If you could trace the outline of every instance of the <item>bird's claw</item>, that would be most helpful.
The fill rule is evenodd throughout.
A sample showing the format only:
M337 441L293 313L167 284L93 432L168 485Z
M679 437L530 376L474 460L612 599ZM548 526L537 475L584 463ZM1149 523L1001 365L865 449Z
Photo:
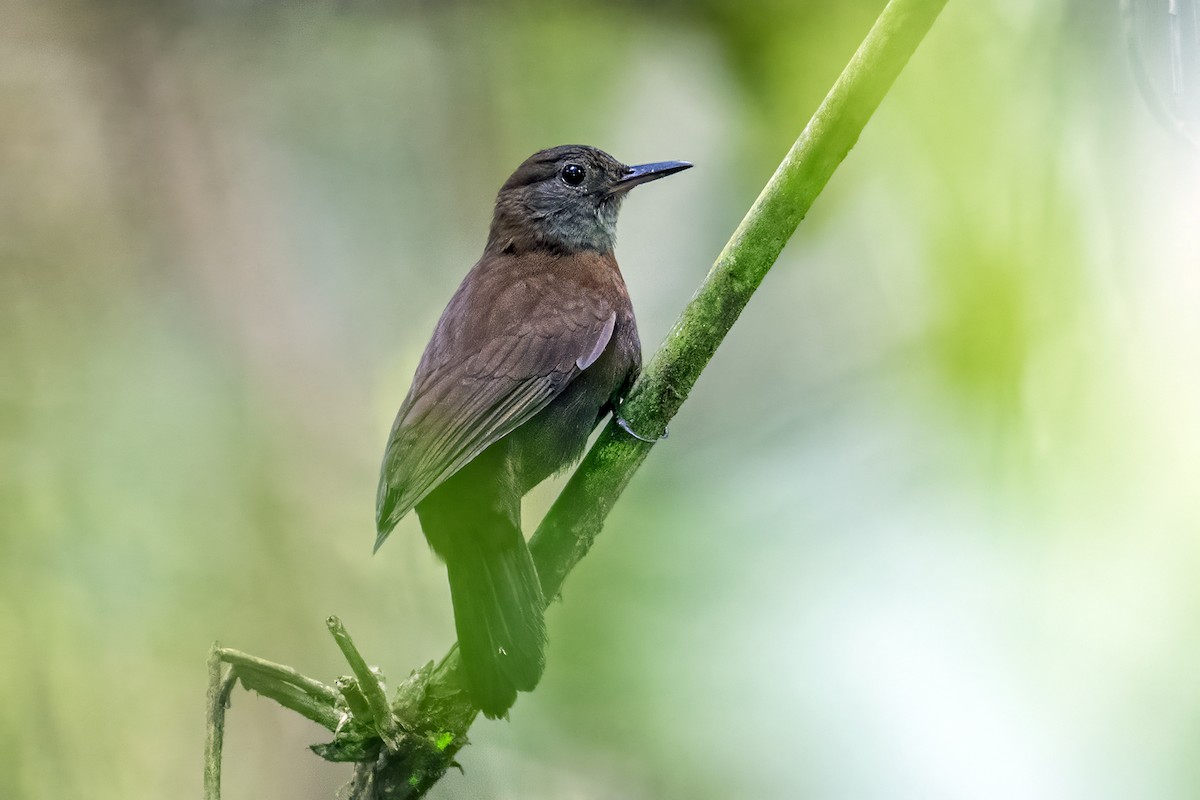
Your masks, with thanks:
M621 429L634 438L647 443L654 443L668 438L669 434L669 428L665 427L662 436L655 438L646 437L634 431L628 422L622 416L618 415L615 418L616 423Z

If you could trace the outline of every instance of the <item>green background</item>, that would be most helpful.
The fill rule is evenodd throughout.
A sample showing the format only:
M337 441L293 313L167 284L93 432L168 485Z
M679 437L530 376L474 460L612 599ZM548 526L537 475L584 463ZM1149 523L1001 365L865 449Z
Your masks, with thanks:
M1155 121L1132 79L1115 0L952 0L632 485L549 615L551 644L545 681L502 722L482 722L433 798L1043 798L1051 800L1195 797L1200 791L1200 414L1200 157ZM0 798L180 798L200 796L206 650L214 639L329 680L346 670L323 624L335 612L394 684L454 640L445 574L409 518L372 559L374 487L386 433L440 309L482 247L495 189L530 151L567 141L598 145L628 163L685 158L697 168L635 192L624 208L617 251L651 352L882 7L882 2L504 3L8 2L0 26ZM323 730L239 690L228 719L225 798L331 797L350 772L306 752ZM526 520L537 520L560 484L553 481L526 500ZM1152 81L1162 77L1160 38L1147 44Z

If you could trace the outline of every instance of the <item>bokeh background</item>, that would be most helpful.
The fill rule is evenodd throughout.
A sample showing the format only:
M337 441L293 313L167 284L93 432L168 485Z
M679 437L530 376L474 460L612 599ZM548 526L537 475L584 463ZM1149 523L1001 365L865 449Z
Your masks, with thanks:
M1200 159L1137 88L1116 0L953 0L723 346L549 615L551 646L545 682L502 722L481 722L435 798L1045 798L1051 800L1200 796ZM635 192L624 209L618 249L649 351L654 349L880 9L882 1L497 2L7 2L0 27L0 798L186 798L200 795L206 649L216 639L329 680L346 670L322 624L336 612L394 684L454 640L445 575L409 518L374 559L372 515L378 460L395 411L440 309L483 246L494 190L530 151L567 141L597 144L628 162L687 158L697 169ZM239 690L226 735L226 798L332 797L349 772L305 751L325 731ZM1172 93L1166 0L1134 3L1146 88ZM1176 79L1196 91L1194 29L1186 26ZM533 523L556 492L550 483L525 502Z

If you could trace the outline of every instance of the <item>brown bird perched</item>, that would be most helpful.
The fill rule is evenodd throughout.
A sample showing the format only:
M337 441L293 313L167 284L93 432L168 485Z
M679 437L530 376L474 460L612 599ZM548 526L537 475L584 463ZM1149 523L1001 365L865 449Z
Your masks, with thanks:
M662 162L629 167L593 146L566 145L540 151L524 161L499 190L485 252L459 286L439 320L393 426L383 460L377 498L377 550L400 519L414 507L429 544L447 565L465 684L474 703L490 718L505 715L520 691L533 690L544 669L544 596L520 525L521 497L544 479L578 459L598 422L616 409L641 368L640 344L630 299L613 253L618 209L630 188L690 168L686 162Z

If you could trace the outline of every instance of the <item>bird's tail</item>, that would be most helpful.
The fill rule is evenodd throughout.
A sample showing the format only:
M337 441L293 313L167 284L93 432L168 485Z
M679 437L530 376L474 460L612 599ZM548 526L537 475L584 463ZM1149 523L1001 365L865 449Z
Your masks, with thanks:
M545 632L543 596L529 550L519 532L515 539L503 543L474 541L445 553L463 670L470 695L486 716L492 718L503 716L514 703L517 691L531 691L536 685L544 669Z

